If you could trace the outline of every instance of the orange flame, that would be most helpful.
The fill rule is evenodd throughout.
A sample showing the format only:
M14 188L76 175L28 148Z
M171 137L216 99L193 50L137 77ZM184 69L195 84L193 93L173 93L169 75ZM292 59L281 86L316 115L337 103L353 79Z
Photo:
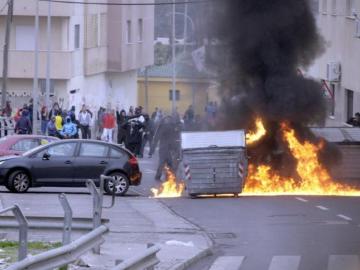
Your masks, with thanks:
M256 131L247 133L246 135L246 139L247 145L251 145L258 141L265 136L267 132L261 119L262 118L257 118L256 121Z
M166 182L163 183L159 189L152 188L151 191L153 193L153 197L156 198L170 198L181 197L185 188L185 184L183 183L177 183L175 174L167 167L165 167L166 175Z
M296 167L297 173L301 180L297 181L291 178L285 178L278 175L268 166L263 165L256 168L250 164L249 168L249 172L245 187L242 195L267 195L271 196L276 195L310 195L343 196L360 196L360 191L339 183L335 183L328 172L320 162L317 154L322 147L322 143L315 145L307 141L302 143L296 138L295 131L289 128L287 124L282 124L283 139L287 142L289 148L297 163Z

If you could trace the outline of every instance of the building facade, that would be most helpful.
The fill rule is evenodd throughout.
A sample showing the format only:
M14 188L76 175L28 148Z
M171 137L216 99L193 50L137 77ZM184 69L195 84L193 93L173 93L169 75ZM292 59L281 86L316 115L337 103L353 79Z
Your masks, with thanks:
M142 67L152 65L154 60L153 51L154 27L154 8L151 4L147 6L89 5L62 3L51 3L51 60L50 69L52 102L58 101L65 109L75 106L78 110L84 102L94 111L101 106L126 108L137 103L137 70ZM34 57L36 0L15 0L14 5L14 14L10 40L8 88L9 99L14 103L12 107L18 107L30 99L33 86L34 68ZM39 94L40 106L44 101L47 54L47 26L48 2L39 1L39 34L38 38L39 48ZM7 8L0 13L0 44L2 44L5 34L5 24ZM0 0L0 7L4 6L7 0ZM153 0L141 0L141 2L153 3ZM107 3L119 3L119 1L108 0ZM128 3L136 3L140 0L129 0ZM2 71L3 63L1 58L0 63L0 70Z
M217 92L217 85L208 77L205 74L198 72L193 64L187 64L179 62L181 63L177 63L176 72L176 92L175 94L177 111L182 116L191 104L192 105L196 115L202 116L205 112L205 106L210 101L218 101L213 99ZM167 64L162 66L153 66L148 69L147 76L147 94L146 91L146 84L145 71L140 71L138 79L138 104L145 108L149 113L153 112L157 108L161 109L164 114L171 114L173 105L172 101L173 97L172 92L172 64Z
M310 75L323 81L325 93L328 99L329 103L327 126L343 126L350 117L354 116L355 113L360 111L360 36L360 0L319 0L319 13L317 18L319 30L325 40L325 52L315 63L309 71Z

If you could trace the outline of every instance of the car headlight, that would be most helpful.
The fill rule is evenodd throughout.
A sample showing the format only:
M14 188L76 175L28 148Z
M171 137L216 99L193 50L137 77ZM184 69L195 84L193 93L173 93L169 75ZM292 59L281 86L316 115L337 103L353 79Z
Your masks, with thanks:
M1 160L3 161L0 161L0 165L3 165L5 162L5 160Z

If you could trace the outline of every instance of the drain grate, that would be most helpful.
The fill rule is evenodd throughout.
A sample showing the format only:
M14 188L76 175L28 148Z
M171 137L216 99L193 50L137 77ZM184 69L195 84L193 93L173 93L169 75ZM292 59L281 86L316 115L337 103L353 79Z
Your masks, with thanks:
M209 236L213 239L231 239L236 238L236 235L233 233L220 233L212 232L214 233L209 233Z

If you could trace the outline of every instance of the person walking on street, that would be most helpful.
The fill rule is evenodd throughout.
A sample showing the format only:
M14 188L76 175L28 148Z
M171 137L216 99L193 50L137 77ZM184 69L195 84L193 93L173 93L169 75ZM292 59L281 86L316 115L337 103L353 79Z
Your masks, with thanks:
M168 166L172 172L176 173L178 166L178 160L180 156L180 124L175 121L171 116L164 117L156 131L154 139L150 149L149 158L153 155L157 145L159 142L159 162L156 174L155 179L156 180L160 181L165 166Z
M49 115L48 110L46 106L43 106L41 109L41 131L43 135L46 135L48 120Z
M58 135L60 135L61 130L62 132L63 126L63 120L61 111L58 111L56 116L55 117L55 125L57 132Z
M80 110L78 118L79 122L82 136L82 139L88 139L90 138L89 129L91 121L91 116L87 109L86 108L85 103L82 107L81 112Z
M22 115L16 124L15 129L15 133L18 134L31 134L31 123L29 117L29 112L26 110L25 109L22 113Z
M106 141L112 143L113 141L113 133L115 126L115 117L113 113L112 114L110 109L108 109L103 118L103 133L101 137L101 140Z
M126 126L125 128L126 122L126 112L125 110L121 110L119 114L119 112L117 112L117 122L118 130L117 143L119 144L123 144L125 143L126 135Z
M47 127L47 132L48 136L51 136L58 137L58 133L55 125L55 116L53 116L49 122L48 120Z
M12 113L11 101L10 103L10 101L6 101L6 105L2 112L3 116L6 117L11 117Z

